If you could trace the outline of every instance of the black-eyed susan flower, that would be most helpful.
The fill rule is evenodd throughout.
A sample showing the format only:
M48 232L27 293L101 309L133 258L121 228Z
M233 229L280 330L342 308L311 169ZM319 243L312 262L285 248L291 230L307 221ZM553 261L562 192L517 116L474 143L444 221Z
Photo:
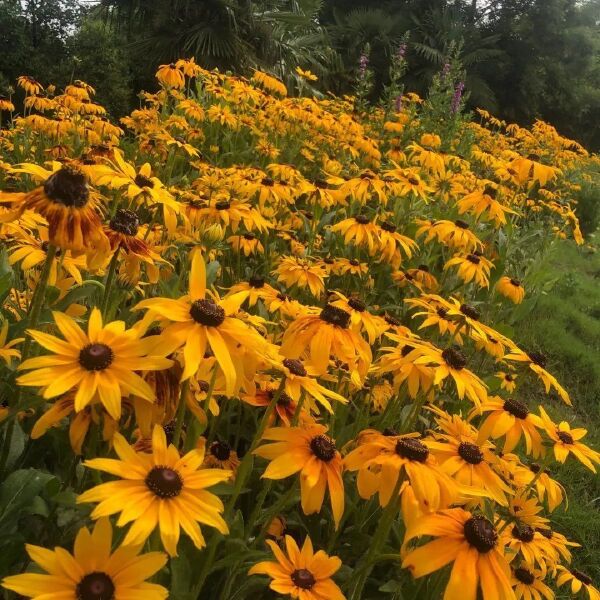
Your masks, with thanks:
M514 590L516 600L544 600L554 600L554 592L544 582L546 574L544 570L525 564L520 565L511 569L511 584Z
M476 600L479 586L484 600L510 600L515 598L511 585L510 567L506 559L502 543L492 523L482 515L473 514L460 508L454 508L423 516L407 533L405 542L421 536L432 536L436 539L410 552L403 559L402 566L410 571L416 579L434 572L453 562L451 573L444 595L444 600Z
M344 466L351 471L358 471L357 482L359 494L367 499L377 490L381 506L385 506L393 499L392 495L399 477L406 476L422 511L426 512L448 507L458 497L457 488L453 481L440 468L428 449L427 440L418 439L419 434L393 435L386 435L374 432L369 435L359 435L359 445L344 458ZM365 479L372 480L365 483Z
M339 292L333 292L330 299L331 304L340 308L349 313L351 326L360 332L364 330L371 345L378 339L387 328L384 318L371 314L367 309L367 305L359 298L355 296L347 297Z
M511 372L498 371L495 375L500 381L500 388L506 390L510 394L514 392L517 386L516 382L517 376L515 373Z
M555 583L560 587L566 584L570 584L571 593L575 595L579 593L582 589L586 592L589 600L600 600L600 592L593 584L593 579L580 570L559 565L557 568L559 573Z
M442 418L436 420L438 424L446 433L434 433L436 439L428 442L428 447L437 460L443 470L456 481L467 488L470 494L487 496L504 506L508 505L507 494L511 494L512 490L503 480L494 468L498 460L493 451L493 446L488 442L478 443L476 430L463 421L455 414L452 422Z
M494 264L482 255L475 254L457 255L447 261L444 267L445 270L451 267L458 267L457 272L460 279L465 283L469 283L473 280L479 287L489 287L489 279L490 271Z
M24 163L13 171L26 174L43 184L22 195L19 201L15 203L14 209L0 216L0 221L9 220L19 217L26 210L31 210L43 216L48 223L48 242L63 249L69 249L80 253L89 250L106 247L106 239L103 232L99 215L99 196L89 188L87 176L77 166L70 164L64 165L54 161L51 172L37 165Z
M309 536L305 538L301 550L292 536L286 535L285 540L286 551L284 552L273 540L266 540L277 561L263 561L253 566L249 571L249 575L268 575L271 579L269 586L276 593L303 600L346 600L340 589L330 577L341 568L341 560L335 556L329 556L322 549L315 553Z
M142 329L125 330L125 322L117 321L103 326L100 311L95 307L90 313L87 335L70 316L57 312L53 312L54 322L65 340L40 331L28 330L29 335L39 344L55 354L28 359L19 365L19 370L31 370L26 374L20 375L17 380L18 385L41 387L44 399L54 398L70 390L75 390L74 405L77 413L93 402L101 402L111 416L117 420L121 413L121 397L133 394L148 401L154 401L154 393L150 386L135 372L166 369L173 364L171 360L159 355L151 355L156 346L156 338L150 337L142 338Z
M192 260L189 284L189 294L178 299L162 298L150 298L139 303L135 308L149 310L170 322L163 331L163 335L174 340L176 345L183 346L184 368L181 380L186 380L196 373L205 354L207 347L211 349L225 377L227 394L232 394L238 382L238 370L246 353L254 355L268 352L267 343L257 331L235 316L244 298L238 295L223 299L206 287L206 267L201 253L195 252Z
M359 247L364 246L368 251L370 255L374 254L378 245L378 231L376 226L367 215L363 214L358 215L344 220L334 225L330 230L335 233L339 231L343 237L346 244L352 242Z
M273 442L258 447L253 453L271 461L261 477L269 479L282 479L300 472L301 497L302 510L306 514L318 513L321 509L326 489L329 489L330 500L334 521L337 529L344 510L344 489L342 477L343 462L333 439L326 435L327 427L316 424L309 424L302 427L287 427L266 429L262 440Z
M480 407L471 413L471 418L477 414L486 413L479 427L479 442L489 438L496 439L505 437L503 452L508 453L512 452L522 438L524 439L526 452L536 458L543 454L542 438L539 432L543 427L542 420L536 415L530 412L529 408L522 402L513 398L503 399L495 395L483 402Z
M547 364L547 358L543 353L533 351L525 352L517 347L513 344L512 350L503 357L503 361L514 361L527 363L529 367L538 377L542 382L547 394L553 388L567 405L572 405L568 392L563 388L555 377L548 372L545 368Z
M223 469L231 472L231 477L235 479L235 474L240 463L237 453L227 441L218 439L210 443L204 450L204 461L202 467L209 468ZM204 446L206 441L205 439L201 439L198 443Z
M600 454L579 441L587 434L587 430L582 428L576 428L572 429L566 421L561 421L558 425L553 422L542 406L540 406L540 415L546 432L553 443L553 452L556 460L564 464L570 453L585 466L595 473L596 469L593 463L600 464Z
M472 372L466 369L467 359L461 350L454 347L449 347L443 350L430 346L421 345L416 348L419 355L412 361L416 364L431 366L434 371L433 385L438 386L450 376L453 380L460 400L466 396L477 406L487 399L487 386Z
M174 445L167 445L166 434L161 426L155 425L152 437L152 454L136 452L119 433L114 435L113 444L119 459L94 458L85 462L85 466L115 475L121 479L98 485L84 492L77 499L78 503L98 502L92 513L92 518L99 518L119 513L118 526L132 524L124 540L124 545L142 545L155 528L159 528L163 547L172 556L176 555L181 528L189 536L197 548L205 547L205 541L198 523L211 526L224 534L228 534L228 528L220 513L225 509L219 498L205 489L229 479L233 472L222 469L200 469L205 457L203 447L193 449L182 457Z
M558 561L558 554L545 537L528 524L518 521L513 525L508 526L502 533L502 537L506 546L511 551L506 555L511 562L517 558L523 560L527 563L533 565L538 565L543 569L554 564Z
M329 366L330 357L347 364L350 370L352 380L358 384L365 378L372 359L372 353L369 345L357 332L350 328L351 316L349 312L328 303L323 309L312 308L295 320L288 327L284 334L281 347L281 354L289 358L296 359L302 356L304 352L308 350L311 364L315 369L317 374L325 374Z
M327 275L325 270L318 264L310 262L308 259L297 258L292 256L285 256L280 259L277 267L273 273L277 275L278 281L283 283L288 287L296 286L301 289L308 288L313 296L317 298L321 296L325 289L325 279Z
M160 65L160 66L156 73L156 77L160 83L166 86L166 87L179 89L184 87L185 83L185 79L183 71L174 62L169 64Z
M27 544L26 549L30 559L42 569L44 573L24 573L4 578L2 582L3 587L23 596L40 600L47 598L94 600L124 600L143 597L149 600L162 600L168 598L168 591L162 585L146 582L166 564L166 555L161 552L151 552L139 555L141 546L122 545L112 552L112 528L109 520L104 518L97 521L91 533L87 528L81 528L76 536L73 554L59 547L50 550L43 547Z
M509 299L515 304L519 304L523 301L525 294L524 288L521 282L517 279L505 276L501 277L496 285L496 290L503 296Z

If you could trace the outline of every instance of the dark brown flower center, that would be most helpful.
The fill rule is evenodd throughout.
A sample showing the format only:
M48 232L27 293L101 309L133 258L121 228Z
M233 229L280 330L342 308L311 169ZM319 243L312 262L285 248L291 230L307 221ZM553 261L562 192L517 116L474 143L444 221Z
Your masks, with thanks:
M351 315L342 309L329 304L320 312L320 317L323 321L344 329L349 327Z
M153 188L154 186L154 182L149 178L141 174L137 174L134 180L136 185L141 188L145 187L149 188Z
M482 516L476 515L467 520L464 525L464 535L468 543L477 549L481 553L485 554L492 550L497 543L498 535L494 528L493 524L489 520Z
M399 320L392 316L388 315L387 314L384 318L387 324L391 325L392 326L399 326L402 324Z
M193 302L190 311L191 316L195 322L208 327L217 327L222 324L225 319L225 312L223 308L210 300L206 299L201 299Z
M481 450L477 445L467 442L461 442L458 448L458 453L463 460L470 464L475 465L480 464L484 459L483 454Z
M249 283L250 287L258 289L263 288L265 284L265 282L264 278L260 277L252 277L249 279Z
M87 203L89 198L89 191L85 175L81 171L69 166L65 166L48 177L44 184L44 192L48 198L67 207L80 208L84 207Z
M105 572L93 572L84 576L76 586L75 593L77 600L114 600L115 596L115 586L111 578Z
M395 449L396 454L404 458L414 461L424 463L427 459L429 455L429 450L420 440L413 438L402 438L397 441Z
M274 186L275 182L272 178L268 177L264 177L261 181L261 184L264 186L270 187Z
M366 308L366 307L365 303L360 300L360 299L353 297L348 300L348 305L353 309L359 312L364 312Z
M360 214L355 217L355 221L360 224L365 225L369 223L370 222L369 218L365 215Z
M589 576L582 572L576 569L571 569L570 571L573 576L584 584L586 585L590 585L594 582L593 581Z
M388 221L384 221L381 225L381 229L387 232L393 233L396 231L397 227L392 223Z
M554 533L552 529L546 529L538 528L535 530L547 539L552 539Z
M569 432L558 430L557 435L561 441L565 444L569 445L573 445L574 444L574 440L572 436Z
M226 200L221 200L223 201L217 201L215 204L215 208L218 210L227 210L231 207L231 203L230 202Z
M231 453L231 449L230 445L226 442L222 441L216 441L211 444L210 448L210 452L217 460L221 461L225 461L229 459Z
M441 318L445 319L448 313L448 310L444 308L439 308L436 310L436 314Z
M523 542L528 543L534 540L534 536L535 530L531 527L527 525L515 525L512 530L513 537Z
M408 176L408 181L411 185L415 186L419 185L420 181L416 177L410 176L409 178Z
M389 437L397 436L398 434L398 432L392 428L388 427L387 427L382 431L382 435Z
M114 217L110 221L110 227L113 231L130 236L134 236L137 234L140 223L140 221L136 213L130 210L122 209L118 209Z
M349 261L350 265L355 266L359 266L360 264L358 260L354 259L350 259Z
M314 577L311 572L306 569L296 569L291 575L292 581L295 586L306 590L311 589L315 585L316 581Z
M512 375L510 374L506 374L504 377L505 381L510 382L512 382L514 379Z
M479 256L472 254L467 254L466 259L473 264L477 265L480 264L481 260Z
M203 380L198 380L198 386L201 392L207 393L210 388L210 384L207 381Z
M511 284L516 287L520 287L521 285L520 281L516 279L511 278L510 281Z
M528 355L531 361L532 362L537 365L543 368L545 368L545 367L547 363L547 359L545 355L541 353L535 352L529 352Z
M469 229L469 224L464 221L460 220L456 220L455 223L456 226L462 229Z
M89 371L98 371L103 370L109 367L113 360L114 354L111 348L105 344L99 343L93 343L95 344L90 344L81 349L79 356L79 362L82 367Z
M534 575L528 570L525 568L521 567L514 570L514 575L517 580L527 585L530 585L534 583L535 579Z
M422 264L418 266L418 270L422 271L423 272L429 273L430 271L429 267L426 265Z
M297 359L284 359L283 364L290 372L292 374L299 377L307 377L307 372L301 361Z
M409 353L415 349L414 346L412 346L408 344L407 344L402 347L401 352L402 357L406 357Z
M293 402L292 398L285 392L281 392L277 401L278 406L286 407L290 406ZM268 390L268 396L271 400L276 393L276 390Z
M474 307L470 305L466 304L462 304L460 307L460 312L464 315L474 320L480 320L480 312Z
M146 476L145 483L149 490L153 492L157 496L164 499L172 498L179 495L183 487L183 482L178 472L168 467L162 466L154 466Z
M252 233L247 233L243 234L244 239L248 240L249 241L256 239L256 235Z
M505 400L503 408L512 415L519 419L526 419L529 413L528 407L523 403L512 398Z
M452 368L456 370L461 370L467 365L467 360L463 353L458 350L454 348L447 348L442 352L442 356L445 362Z
M494 188L490 186L486 186L484 190L484 194L492 198L492 199L496 198L497 194L497 190Z
M310 443L310 448L314 455L321 461L328 462L332 460L336 453L336 447L334 442L328 437L324 435L320 435L313 437Z

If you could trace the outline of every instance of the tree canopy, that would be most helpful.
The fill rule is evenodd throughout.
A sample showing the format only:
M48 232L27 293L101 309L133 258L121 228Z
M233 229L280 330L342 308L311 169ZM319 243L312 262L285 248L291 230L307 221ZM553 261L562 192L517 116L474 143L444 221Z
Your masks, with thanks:
M342 93L351 92L361 53L368 47L370 65L375 74L374 94L380 93L387 81L390 65L401 41L407 40L408 69L404 78L405 89L424 94L447 60L451 48L458 48L471 105L491 110L503 118L525 124L539 118L551 121L564 133L593 148L600 148L600 131L597 124L600 113L600 0L157 0L103 0L88 2L73 0L0 0L0 40L5 51L0 56L0 93L11 93L10 85L18 75L27 74L46 82L51 80L62 83L78 77L111 92L109 97L101 99L117 117L134 105L133 89L155 89L154 67L181 57L195 57L199 64L244 74L258 66L293 84L295 67L299 66L318 74L320 90Z

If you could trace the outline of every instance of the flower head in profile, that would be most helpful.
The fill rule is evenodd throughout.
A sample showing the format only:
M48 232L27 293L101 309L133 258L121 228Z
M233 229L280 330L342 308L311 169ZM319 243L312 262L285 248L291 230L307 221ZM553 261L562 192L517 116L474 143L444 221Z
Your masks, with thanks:
M556 580L557 586L561 587L566 584L570 584L570 588L573 595L578 594L581 590L585 591L587 596L589 600L600 600L600 591L594 585L593 579L585 573L575 568L570 568L560 565L557 567L559 574Z
M100 401L112 418L119 419L121 412L121 397L133 394L148 401L154 401L154 391L135 371L149 371L165 369L172 365L172 361L162 356L149 355L156 350L156 336L141 337L143 330L139 328L126 329L124 321L116 321L103 325L100 310L94 307L91 313L86 334L73 319L64 313L53 312L54 321L64 340L50 334L35 330L28 330L29 335L42 346L54 354L27 359L19 366L19 370L31 370L26 374L20 375L17 380L18 385L41 387L44 399L54 398L71 390L76 390L74 401L75 412L79 412L92 402Z
M104 518L97 521L91 533L87 528L81 528L76 537L72 554L60 547L51 550L38 546L27 544L26 549L31 561L37 564L45 573L24 573L4 578L2 582L3 587L23 596L40 600L53 598L87 600L120 600L138 598L144 598L148 600L162 600L168 597L168 591L163 586L145 581L161 569L166 563L167 556L161 552L152 552L140 555L140 546L122 545L112 553L112 528L108 519Z
M286 534L285 539L285 553L273 540L266 540L277 561L264 561L253 566L249 571L249 575L268 575L272 580L269 586L276 593L285 595L302 600L345 600L345 596L331 578L341 565L341 560L337 557L328 555L322 550L314 552L312 541L307 536L300 550L294 538Z
M230 478L233 471L222 469L201 469L205 457L203 445L182 456L174 445L168 445L164 429L156 424L152 437L152 454L136 452L119 433L114 435L113 444L119 459L95 458L85 462L85 466L115 475L121 479L101 484L86 491L78 497L78 503L91 502L99 503L91 514L94 519L120 513L117 523L120 527L133 523L123 541L124 545L141 545L158 526L163 547L172 556L177 555L177 546L182 528L197 548L205 547L205 541L198 523L214 527L223 534L228 533L228 528L220 513L225 509L220 499L205 489Z
M515 304L519 304L523 301L525 294L524 288L520 281L514 278L502 276L496 285L496 291L503 296L509 299Z

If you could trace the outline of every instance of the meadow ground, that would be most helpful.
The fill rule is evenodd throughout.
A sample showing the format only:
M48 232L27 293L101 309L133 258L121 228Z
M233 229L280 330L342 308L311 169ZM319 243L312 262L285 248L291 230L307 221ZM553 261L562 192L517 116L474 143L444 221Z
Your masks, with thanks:
M590 444L597 447L600 441L600 252L585 248L577 248L572 242L558 242L549 254L542 268L545 293L539 297L534 311L535 317L521 320L517 336L522 345L543 349L549 359L548 366L564 384L574 400L574 412L559 401L552 402L552 408L566 420L587 428ZM600 576L600 479L591 476L574 463L568 463L561 468L558 478L567 490L569 498L568 510L559 509L554 515L556 526L569 538L582 544L582 551L579 555L586 569L595 577ZM527 390L530 406L549 400L537 388ZM598 244L598 233L592 242Z

